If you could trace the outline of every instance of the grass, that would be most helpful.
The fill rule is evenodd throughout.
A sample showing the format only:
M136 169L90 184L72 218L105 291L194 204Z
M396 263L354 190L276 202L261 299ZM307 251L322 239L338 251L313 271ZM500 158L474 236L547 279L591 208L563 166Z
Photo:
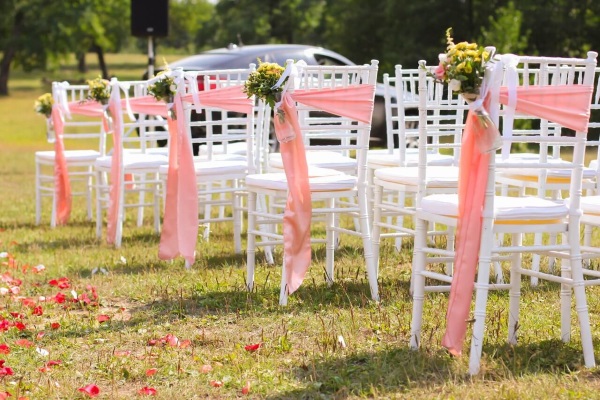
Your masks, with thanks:
M480 399L597 398L600 385L598 369L584 369L575 320L572 343L560 342L558 286L547 282L534 289L523 284L523 303L519 345L507 346L507 293L491 293L488 308L488 317L481 375L468 377L468 357L452 358L440 347L448 295L429 294L426 306L421 350L412 352L408 347L412 305L409 293L410 247L397 254L388 241L383 244L381 263L381 304L368 301L369 291L358 242L344 237L336 257L336 284L328 288L323 279L324 249L315 247L315 260L303 286L291 298L287 308L277 306L280 267L265 265L259 253L255 291L245 291L245 257L233 254L230 227L213 226L210 243L198 241L198 262L188 271L180 259L171 263L158 260L158 238L149 227L136 228L131 217L126 223L123 247L117 250L94 238L94 223L85 220L83 204L75 203L72 223L56 229L49 229L49 204L45 204L42 225L34 226L34 150L50 148L44 141L43 120L32 112L33 99L49 89L42 82L43 74L16 73L11 85L11 97L0 99L0 240L2 288L20 287L19 293L0 295L0 327L8 326L0 335L0 356L13 373L0 367L0 392L9 392L13 399L73 399L89 397L77 389L93 383L100 388L99 399L136 399L141 388L154 388L159 399L238 398L243 397L267 399L432 398ZM134 79L142 75L145 56L109 56L109 67ZM600 305L597 288L589 288L589 305L596 351L600 352ZM48 79L76 79L71 65L44 77ZM261 347L252 353L244 347L260 343ZM97 70L91 70L87 78L97 76ZM58 365L48 365L49 360L60 361ZM73 290L79 298L73 302Z

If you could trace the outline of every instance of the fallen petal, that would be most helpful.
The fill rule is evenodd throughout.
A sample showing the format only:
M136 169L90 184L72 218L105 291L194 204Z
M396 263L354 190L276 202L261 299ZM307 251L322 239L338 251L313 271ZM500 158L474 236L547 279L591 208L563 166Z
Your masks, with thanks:
M211 382L210 380L210 385L214 387L221 387L223 386L223 382L218 380L212 380Z
M258 344L254 344L245 346L245 350L249 352L253 352L257 350L261 347L262 344L260 343L256 343Z
M155 389L151 387L144 387L137 392L141 395L149 395L153 396L157 393L156 389Z
M94 384L90 384L85 386L78 389L79 392L85 393L91 397L96 397L100 392L100 390L98 386Z

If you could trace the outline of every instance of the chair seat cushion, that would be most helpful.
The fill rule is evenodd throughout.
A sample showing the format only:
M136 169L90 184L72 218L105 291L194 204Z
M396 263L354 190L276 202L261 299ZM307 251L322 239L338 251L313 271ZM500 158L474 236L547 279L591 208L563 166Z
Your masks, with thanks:
M310 190L315 192L322 191L329 191L352 190L356 185L357 177L345 174L339 171L324 169L316 168L309 168L309 180ZM277 173L255 174L246 176L246 185L250 190L252 186L266 189L277 190L287 190L288 187L285 173Z
M600 196L581 196L581 208L584 213L591 214L596 214L600 215Z
M169 162L166 156L158 154L143 154L127 153L123 155L123 168L128 169L149 169L154 168L158 169L161 165L165 165ZM97 159L95 163L95 167L104 169L109 168L112 164L112 156L105 156Z
M399 155L397 152L393 154L368 154L368 165L375 167L390 167L399 165ZM436 166L448 166L454 164L454 159L452 156L436 153L430 153L427 157L427 165ZM405 162L407 166L416 167L418 164L418 153L410 152L405 153Z
M516 169L507 169L504 172L502 166L498 166L499 174L503 177L507 177L513 179L518 179L528 181L537 181L541 170L536 168L523 168L517 171ZM539 164L539 157L535 157L535 154L531 155L531 153L523 153L516 155L512 155L506 160L502 160L498 157L496 162L509 163L530 163ZM551 169L547 171L551 184L553 180L569 180L571 175L571 170L567 169L559 169L553 170ZM583 168L583 179L592 179L595 177L596 173L595 169L591 168ZM560 159L549 158L547 163L556 164L559 166L568 166L572 164L568 161Z
M306 154L307 164L320 168L327 168L343 170L350 170L356 168L356 160L352 158L344 156L339 153L331 151L307 151ZM283 169L283 161L280 153L269 153L269 167L276 169Z
M213 155L218 154L229 154L246 155L247 151L247 142L232 142L228 143L226 147L221 144L213 144L212 151ZM208 152L208 147L205 143L199 146L199 156L206 155Z
M457 166L427 166L427 186L433 188L450 188L457 187L459 174ZM375 170L375 177L381 180L408 186L417 186L418 182L418 167L389 167L387 168L380 168Z
M77 162L86 161L93 161L100 157L100 152L93 150L65 150L64 154L68 164L69 161L79 161ZM51 151L38 151L34 154L36 158L42 160L51 161L55 159L55 152L50 150Z
M242 175L246 174L248 165L245 160L202 160L194 158L194 169L197 177L210 177L214 180L215 177L235 174L236 175ZM164 174L168 174L168 165L162 165L159 169L159 173Z
M494 218L499 221L520 220L527 220L531 221L540 220L551 220L563 218L568 215L568 207L562 202L556 202L536 197L519 197L497 196L494 199ZM433 194L423 198L421 202L421 209L426 212L441 215L458 217L458 194Z

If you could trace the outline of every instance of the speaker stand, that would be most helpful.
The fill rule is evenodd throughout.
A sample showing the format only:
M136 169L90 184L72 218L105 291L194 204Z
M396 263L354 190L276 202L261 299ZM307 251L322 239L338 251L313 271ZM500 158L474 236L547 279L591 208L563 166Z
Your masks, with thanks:
M154 43L153 36L148 36L148 79L150 79L155 76L154 75Z

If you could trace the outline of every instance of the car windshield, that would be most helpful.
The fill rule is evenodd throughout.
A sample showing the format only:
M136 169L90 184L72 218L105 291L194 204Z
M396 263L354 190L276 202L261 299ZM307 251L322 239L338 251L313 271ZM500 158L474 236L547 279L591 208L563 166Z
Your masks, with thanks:
M231 68L238 68L248 67L248 64L244 65L244 63L237 58L235 54L221 53L216 53L212 54L203 54L196 56L190 57L174 62L169 66L172 68L195 69L206 69Z

